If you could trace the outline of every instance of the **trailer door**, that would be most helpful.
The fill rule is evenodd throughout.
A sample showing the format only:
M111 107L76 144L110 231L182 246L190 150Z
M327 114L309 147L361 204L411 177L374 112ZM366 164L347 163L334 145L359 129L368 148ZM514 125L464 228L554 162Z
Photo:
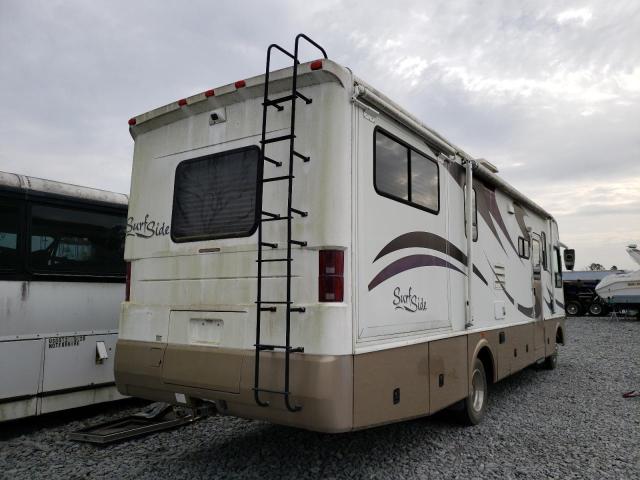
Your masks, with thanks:
M446 330L450 328L448 299L449 269L461 269L448 255L446 197L443 180L446 174L443 162L425 144L420 138L381 115L375 119L355 106L357 157L357 219L356 228L357 260L357 340L362 341L392 335L423 331Z

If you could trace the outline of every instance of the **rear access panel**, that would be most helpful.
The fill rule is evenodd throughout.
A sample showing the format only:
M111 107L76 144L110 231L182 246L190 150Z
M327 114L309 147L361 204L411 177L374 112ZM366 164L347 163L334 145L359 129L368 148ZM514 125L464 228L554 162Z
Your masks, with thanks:
M239 394L243 356L240 342L243 337L247 312L219 311L177 311L171 311L170 318L168 344L165 352L162 373L162 379L164 383ZM239 348L227 348L235 345ZM226 348L219 347L222 343Z

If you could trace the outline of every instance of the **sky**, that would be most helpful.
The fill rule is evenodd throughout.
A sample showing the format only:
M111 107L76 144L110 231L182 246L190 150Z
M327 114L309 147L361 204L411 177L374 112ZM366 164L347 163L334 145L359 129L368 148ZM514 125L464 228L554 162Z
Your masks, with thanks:
M179 98L262 73L267 45L276 42L289 47L297 33L304 32L323 45L332 59L343 64L473 156L489 160L499 168L501 176L556 217L563 242L576 249L577 269L594 262L622 268L638 269L625 252L626 244L640 242L640 2L634 0L513 2L509 0L338 1L308 2L276 0L261 2L115 0L75 1L0 0L0 170L128 193L133 147L126 120ZM309 49L309 60L317 55Z

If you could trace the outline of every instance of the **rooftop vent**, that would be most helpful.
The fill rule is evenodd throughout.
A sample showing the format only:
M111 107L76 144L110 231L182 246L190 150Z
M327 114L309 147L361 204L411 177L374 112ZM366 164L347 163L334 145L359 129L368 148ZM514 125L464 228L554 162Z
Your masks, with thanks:
M493 173L498 173L498 169L495 165L485 159L481 158L476 160L478 163Z

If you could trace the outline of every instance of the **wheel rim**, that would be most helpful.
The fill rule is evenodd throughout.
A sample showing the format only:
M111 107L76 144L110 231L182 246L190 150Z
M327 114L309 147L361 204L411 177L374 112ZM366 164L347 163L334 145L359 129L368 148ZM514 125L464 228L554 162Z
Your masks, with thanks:
M567 312L571 315L573 315L577 314L578 309L576 305L574 304L570 304L567 308Z
M597 305L591 305L590 310L591 313L595 315L599 315L602 311L602 307L601 306L596 304Z
M471 400L473 411L480 412L483 408L486 396L486 381L485 376L481 373L479 369L475 369L473 373L472 382L472 391Z

